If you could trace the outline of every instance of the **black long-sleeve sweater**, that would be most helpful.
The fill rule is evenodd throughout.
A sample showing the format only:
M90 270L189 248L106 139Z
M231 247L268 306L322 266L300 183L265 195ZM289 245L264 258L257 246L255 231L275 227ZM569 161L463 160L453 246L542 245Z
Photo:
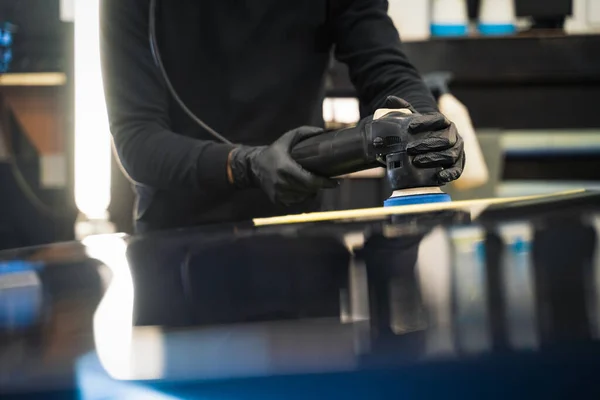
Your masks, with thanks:
M302 125L322 126L322 104L325 74L332 51L338 60L347 64L362 105L372 112L380 106L388 95L396 95L405 99L421 112L433 111L437 106L419 76L402 51L397 31L387 14L387 0L305 0L293 1L271 0L161 0L157 15L157 38L168 75L181 98L193 112L232 142L247 145L269 145L286 131ZM106 98L114 143L123 168L134 182L138 196L137 219L141 229L160 229L210 222L240 220L256 217L311 210L316 207L315 201L293 208L274 207L260 190L235 191L226 178L226 159L233 146L217 142L186 115L171 97L154 60L149 42L149 0L102 0L101 5L101 44Z

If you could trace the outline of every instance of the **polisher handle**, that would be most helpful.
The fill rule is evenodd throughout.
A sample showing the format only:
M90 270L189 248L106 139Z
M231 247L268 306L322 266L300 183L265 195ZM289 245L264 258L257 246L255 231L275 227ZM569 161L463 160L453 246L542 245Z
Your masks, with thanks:
M369 148L370 144L361 129L356 127L331 131L309 138L295 145L291 152L292 158L307 170L315 174L326 177L336 177L380 166Z

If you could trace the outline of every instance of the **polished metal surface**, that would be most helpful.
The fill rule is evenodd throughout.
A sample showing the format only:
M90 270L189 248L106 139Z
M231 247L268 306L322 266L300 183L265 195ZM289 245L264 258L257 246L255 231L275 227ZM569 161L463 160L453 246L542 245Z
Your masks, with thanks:
M0 394L79 388L83 398L121 398L152 393L160 382L205 384L243 378L245 382L276 377L352 374L348 384L380 371L391 380L391 371L410 367L413 373L423 366L453 365L452 374L472 362L519 355L551 357L557 350L563 359L573 349L576 361L598 353L596 342L600 335L600 194L580 193L548 199L536 199L474 209L468 207L436 213L380 216L370 218L257 227L249 224L214 226L135 237L116 235L89 237L83 241L0 253ZM417 390L436 390L434 384L425 384ZM326 390L323 382L311 389ZM476 368L475 373L485 374L485 368ZM398 372L393 383L406 374Z

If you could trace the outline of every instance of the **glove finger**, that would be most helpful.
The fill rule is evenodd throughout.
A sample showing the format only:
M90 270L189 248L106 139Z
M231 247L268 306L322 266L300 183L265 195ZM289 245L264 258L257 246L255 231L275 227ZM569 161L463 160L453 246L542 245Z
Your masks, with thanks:
M290 165L282 170L282 174L287 182L293 190L313 193L318 190L332 185L330 179L318 176L306 170L290 158Z
M395 96L388 96L385 101L384 104L384 108L395 109L404 109L406 108L410 110L414 113L418 113L411 104L403 99L400 98Z
M444 136L435 136L433 137L429 137L416 141L412 142L407 145L407 152L412 155L422 154L434 152L447 150L453 148L455 143L452 143L448 137Z
M461 169L457 167L453 167L453 168L444 169L438 173L438 179L440 183L445 184L449 183L456 180L460 177L462 173L462 169Z
M323 187L325 189L334 189L340 186L341 182L340 180L336 179L325 179L325 181Z
M304 140L317 135L324 133L324 129L322 128L310 126L304 126L294 130L295 134L294 139L292 143L292 146Z
M322 128L308 126L304 126L289 131L282 135L274 144L281 146L289 151L294 146L298 143L308 138L319 134L323 132Z
M312 188L314 188L318 190L323 189L332 189L336 188L340 185L340 181L338 180L323 177L312 174Z
M286 206L290 206L302 203L314 196L314 193L306 193L288 192L284 192L279 194L275 201L277 203Z
M456 147L457 143L462 140L457 132L456 126L452 122L448 127L435 131L418 133L415 140L407 144L407 151L411 154L416 154L440 150L444 150L452 147Z
M409 132L414 133L420 133L434 131L438 131L443 130L449 127L451 123L443 114L439 113L431 113L433 114L418 115L412 118L409 127Z
M305 193L313 193L321 189L330 189L337 188L340 184L339 180L332 179L319 176L302 169L303 172L300 176L294 173L290 173L290 171L285 171L286 178L294 188L294 190L301 191Z
M413 164L418 167L426 168L435 167L446 167L446 168L455 166L460 154L453 149L449 149L451 150L447 150L422 154L415 156L413 160Z
M441 184L445 184L458 179L462 175L464 168L466 160L466 154L462 150L459 159L453 167L443 170L438 173L438 178Z

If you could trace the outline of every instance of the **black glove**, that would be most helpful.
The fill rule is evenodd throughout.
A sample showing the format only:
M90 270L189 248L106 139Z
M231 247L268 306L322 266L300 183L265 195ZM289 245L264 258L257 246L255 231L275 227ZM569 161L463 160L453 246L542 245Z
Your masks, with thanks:
M314 175L304 169L290 157L290 151L296 143L315 135L321 134L324 130L314 127L301 127L286 133L270 146L266 147L240 147L232 150L229 163L235 188L244 189L250 187L259 187L264 190L272 202L288 206L302 202L316 195L321 189L338 187L337 181Z
M441 184L448 183L457 179L461 176L465 163L464 143L457 130L455 125L439 112L420 114L407 102L395 96L389 96L386 100L385 107L393 109L409 108L416 115L410 124L408 131L414 135L414 140L406 146L409 154L414 155L413 164L418 167L430 168L439 167L444 168L438 174L438 178Z

